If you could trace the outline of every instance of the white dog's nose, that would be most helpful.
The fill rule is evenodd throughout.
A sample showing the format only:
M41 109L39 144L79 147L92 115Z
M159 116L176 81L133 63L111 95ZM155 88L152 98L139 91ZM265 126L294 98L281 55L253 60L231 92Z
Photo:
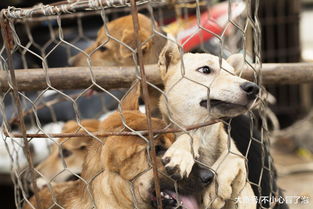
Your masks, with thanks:
M259 92L259 88L260 90L259 86L254 83L250 82L246 82L240 85L241 89L245 91L249 100L254 100L258 94Z

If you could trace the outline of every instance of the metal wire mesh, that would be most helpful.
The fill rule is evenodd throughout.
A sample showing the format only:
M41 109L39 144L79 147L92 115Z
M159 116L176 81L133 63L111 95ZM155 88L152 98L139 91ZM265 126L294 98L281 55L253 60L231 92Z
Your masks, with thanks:
M171 105L169 95L183 82L189 81L197 86L204 86L209 97L212 91L213 82L209 85L190 77L186 71L187 67L183 61L179 70L181 75L175 84L165 90L160 84L160 74L152 74L158 78L150 78L150 67L146 64L157 64L162 49L169 40L169 33L176 38L181 60L186 52L208 52L217 56L216 64L217 74L224 72L233 75L221 60L232 54L240 52L244 55L245 66L254 72L254 82L261 86L261 78L259 72L261 65L260 45L261 39L258 18L258 1L237 1L229 0L225 2L213 1L135 1L115 1L107 0L99 1L66 1L48 5L39 4L29 9L9 8L2 11L1 27L4 43L0 52L2 73L8 77L8 88L1 88L2 139L10 157L11 165L9 169L15 188L15 204L17 208L111 208L103 205L100 200L128 196L132 203L121 206L111 205L112 208L143 208L142 199L138 198L138 188L146 177L156 189L156 204L150 207L160 208L165 196L161 192L163 178L171 179L169 188L174 188L171 194L177 201L174 208L185 208L184 201L179 201L180 191L180 182L167 173L158 162L155 150L157 141L152 140L167 133L176 133L176 138L186 135L190 137L192 145L203 130L216 121L206 117L188 124L177 120L177 115L168 114L166 126L155 130L151 114L161 117L157 106L158 97L162 94L166 105ZM249 110L247 128L249 135L240 153L233 142L232 136L232 120L219 121L226 126L227 140L217 163L217 157L212 155L206 162L201 156L205 155L200 150L200 157L196 158L195 150L191 149L196 164L213 171L216 176L210 190L208 198L201 190L204 199L200 208L214 208L214 201L219 198L217 190L221 182L217 182L225 161L231 157L235 159L242 159L246 167L245 185L251 185L258 200L264 195L265 202L258 203L258 207L272 208L276 201L269 202L272 196L278 197L271 157L269 153L269 134L266 115L267 104L263 96L258 96L258 105L253 111ZM100 169L88 172L86 160L92 158L95 165L100 162L98 157L109 141L117 136L128 137L132 140L141 139L146 143L146 159L142 165L138 162L132 166L143 166L123 182L128 182L127 191L112 192L112 197L99 198L98 185L111 169L100 166ZM141 83L146 115L146 130L133 128L122 110L122 97L129 82L122 85L124 77ZM74 182L55 184L66 180L72 176L78 178L77 182L82 185L78 203L65 203L60 196L70 191L60 192L64 187L75 188ZM148 34L142 39L140 29L131 34L133 42L122 38L127 32L128 25L112 26L112 21L127 15L131 19L130 23L135 27L148 28ZM107 117L106 112L117 110L120 116L122 124L116 129L98 130L98 123L105 123ZM109 73L118 72L117 79L106 85L102 85L96 70L96 66L104 68L116 67ZM67 70L71 63L79 73L84 71L88 81L74 79L76 74L73 70L73 78L60 74L57 80L51 75L61 69ZM249 157L255 153L250 148L257 146L259 150L259 157L261 164L257 171L250 174L253 162L249 162ZM15 74L23 71L18 69L23 69L28 77L23 79L33 84L24 86L16 81ZM240 205L240 201L246 201L247 205L251 199L241 199L242 187L237 196L233 194L228 198L233 205ZM49 161L43 166L44 148L48 149L45 155L54 156L58 161ZM151 59L146 59L147 55L146 47L154 47L158 45L155 54L149 55ZM43 83L35 82L34 69L44 77ZM148 25L144 25L135 7L150 21ZM74 151L69 149L75 141L83 142ZM39 191L43 185L47 185L45 199ZM264 175L270 183L269 188L264 188ZM118 155L126 151L122 148L113 155ZM214 152L220 148L215 147L205 150ZM186 110L192 118L193 109ZM79 160L78 164L74 164L71 158ZM108 52L105 58L98 54ZM189 180L198 177L190 174ZM96 94L90 95L93 89L97 90ZM113 189L106 185L103 190ZM76 127L67 131L69 125ZM254 130L259 131L260 135L256 136ZM171 112L172 106L165 108ZM108 81L113 78L108 74ZM91 152L93 148L99 152ZM113 170L118 176L119 171ZM50 201L49 207L44 206ZM102 34L105 38L99 39Z

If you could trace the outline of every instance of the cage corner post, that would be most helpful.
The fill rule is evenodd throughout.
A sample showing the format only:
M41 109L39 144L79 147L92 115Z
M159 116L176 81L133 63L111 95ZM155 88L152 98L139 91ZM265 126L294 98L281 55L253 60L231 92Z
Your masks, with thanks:
M39 190L36 183L35 176L34 166L29 142L26 135L26 127L24 121L24 115L19 96L17 84L13 62L14 39L13 37L12 30L10 24L10 20L6 17L4 8L0 14L0 19L1 33L6 51L7 55L7 60L8 74L9 81L7 81L11 83L11 89L13 96L14 103L17 111L19 123L19 129L22 134L23 142L24 142L23 147L23 151L27 161L30 170L31 178L31 183L34 190L34 194L36 202L36 209L42 209L38 194Z

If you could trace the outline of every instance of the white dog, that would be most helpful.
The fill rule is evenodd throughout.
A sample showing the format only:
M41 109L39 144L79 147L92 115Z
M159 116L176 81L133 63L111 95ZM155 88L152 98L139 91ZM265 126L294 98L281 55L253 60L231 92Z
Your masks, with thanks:
M160 73L165 86L165 90L160 100L160 108L164 119L175 124L178 127L185 127L216 119L233 117L246 112L253 106L259 93L259 87L255 84L239 77L234 74L236 68L243 63L242 59L238 59L238 55L229 58L227 61L221 60L217 57L209 54L194 54L188 53L181 56L177 45L169 41L160 55L159 64ZM200 208L227 209L237 208L242 209L252 209L256 207L256 203L252 201L241 202L241 200L254 197L250 184L246 182L247 177L245 159L237 149L233 141L224 130L223 123L216 123L216 124L200 128L184 134L179 135L176 141L167 151L162 159L166 167L168 174L175 178L183 178L188 176L196 159L210 167L217 173L214 182L208 188L203 196L203 201Z

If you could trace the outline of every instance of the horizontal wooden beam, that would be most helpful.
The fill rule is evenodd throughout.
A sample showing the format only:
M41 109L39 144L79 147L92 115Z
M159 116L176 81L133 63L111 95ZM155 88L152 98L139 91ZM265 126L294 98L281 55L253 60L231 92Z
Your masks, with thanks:
M19 91L33 91L46 89L49 86L46 84L50 82L51 86L59 90L76 89L84 89L90 87L97 88L98 85L107 90L109 89L124 88L131 86L129 85L140 75L136 71L135 67L92 67L92 71L87 67L67 67L63 68L50 68L46 70L40 69L15 70L17 85ZM260 72L262 76L263 84L297 84L313 82L313 64L309 63L281 63L273 64L267 63L262 65ZM148 81L154 84L158 85L162 84L160 76L156 65L148 65L145 67ZM0 89L4 92L10 89L9 80L9 76L6 71L0 71ZM254 77L254 72L249 68L243 70L242 77L253 81Z
M297 84L308 83L313 82L313 63L264 63L260 72L262 76L262 83L265 84L276 84L280 85L285 84ZM252 80L254 79L252 70L247 70L247 69L243 72L242 77L248 79L248 80Z
M87 67L67 67L65 68L50 68L45 71L42 69L15 70L16 81L18 90L21 91L29 91L42 90L47 88L49 82L52 87L60 90L77 89L84 89L93 85L93 89L97 89L97 85L105 89L113 89L130 87L131 83L140 75L136 71L135 67L127 67L123 68L117 67L92 67L92 71ZM158 85L161 84L161 79L159 74L155 65L145 67L148 81ZM0 89L6 92L9 88L9 75L4 71L0 71Z

